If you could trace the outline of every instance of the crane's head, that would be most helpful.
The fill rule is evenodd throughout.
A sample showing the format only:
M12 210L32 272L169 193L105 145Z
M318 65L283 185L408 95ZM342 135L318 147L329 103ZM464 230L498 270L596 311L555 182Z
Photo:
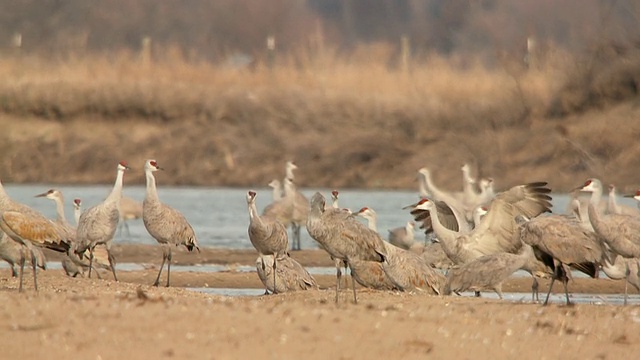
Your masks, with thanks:
M377 216L376 212L372 209L367 207L364 207L362 208L354 215L362 217L366 219L375 219Z
M74 209L79 209L81 206L81 199L77 199L77 198L73 200L73 203Z
M629 195L624 195L624 197L634 198L635 199L639 201L640 201L640 190L638 190L634 193Z
M46 198L55 200L56 199L62 198L60 191L59 191L55 189L51 189L46 192L41 194L36 195L35 197L46 197Z
M600 181L594 178L590 178L581 186L577 188L576 189L576 190L588 192L593 192L600 188L601 191L602 187Z
M276 179L274 179L267 185L275 189L280 188L280 181Z
M615 190L615 185L613 184L609 184L608 187L608 191L610 192L614 192Z
M251 203L255 202L255 199L257 195L255 191L251 190L247 192L247 197L246 195L247 200L247 203Z
M298 168L296 164L292 161L288 161L286 164L287 171L288 170L294 170Z
M339 197L339 193L338 190L334 190L330 193L332 194L332 198L338 199L337 198Z
M422 210L429 210L432 208L433 204L430 200L426 198L421 198L417 203L413 204L403 207L403 209Z
M129 170L130 168L127 163L126 161L120 161L117 167L118 171L122 171Z
M164 170L164 169L160 167L155 159L150 159L146 161L144 167L145 172L150 171L148 172L152 172L160 170Z

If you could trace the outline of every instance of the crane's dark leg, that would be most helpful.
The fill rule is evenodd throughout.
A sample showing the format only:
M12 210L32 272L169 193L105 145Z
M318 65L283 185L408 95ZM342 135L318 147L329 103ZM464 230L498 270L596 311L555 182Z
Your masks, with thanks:
M88 278L91 278L91 274L92 272L94 255L93 251L95 246L90 246L89 249L89 271Z
M336 290L335 303L338 304L339 295L340 287L340 283L342 275L341 268L339 264L338 266L336 266L337 271L337 275Z
M356 288L355 279L353 275L353 270L351 270L351 275L352 285L354 300L354 304L357 304Z
M553 284L555 281L557 277L557 274L558 270L556 265L556 269L555 267L551 280L551 281L546 298L542 306L547 305L549 298L551 290L552 290Z
M276 294L277 293L276 278L276 272L277 264L276 266L277 260L277 254L274 254L273 272L274 276L273 275L274 281L274 288L272 294Z
M26 261L25 256L24 250L25 249L21 248L21 258L20 263L19 282L19 292L22 292L23 286L23 277L25 261Z
M343 263L344 269L344 274L346 275L347 273L348 263L345 261L341 262ZM348 288L348 280L345 276L345 283L344 287L347 288Z
M34 281L34 285L35 291L38 291L37 280L37 259L36 255L32 249L30 249L32 261L32 265Z
M539 302L539 293L538 291L539 285L536 277L534 275L533 279L532 288L532 302Z
M127 236L131 238L130 231L127 221L123 221L123 224L126 230Z
M118 281L116 274L116 268L115 270L116 262L115 258L112 254L110 250L109 246L107 246L107 251L109 264L113 274L115 282L116 281Z
M501 286L501 284L498 284L498 285L494 287L494 291L496 292L499 297L499 299L503 300L503 296Z
M152 285L157 287L158 285L159 287L159 282L162 271L166 260L168 255L165 247L163 245L163 257L161 266L158 273L157 277L155 281Z
M172 258L172 251L171 247L169 247L167 260L167 268L168 266L167 273L167 280L166 287L169 287L170 285L170 269Z

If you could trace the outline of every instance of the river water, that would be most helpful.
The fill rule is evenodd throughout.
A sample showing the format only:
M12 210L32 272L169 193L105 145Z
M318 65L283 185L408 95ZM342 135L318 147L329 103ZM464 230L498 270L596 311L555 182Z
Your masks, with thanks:
M230 188L184 187L164 187L160 186L158 190L161 201L181 211L193 227L201 246L246 249L252 248L247 233L249 221L245 195L248 189ZM412 220L408 210L401 210L404 206L414 203L418 200L417 191L363 190L340 189L340 206L356 211L365 206L375 210L378 217L378 230L385 239L389 229L404 226L408 220ZM53 187L62 191L65 197L67 218L73 224L73 215L71 203L74 198L81 198L84 210L102 201L111 190L111 186L55 186L47 184L14 185L5 183L6 192L14 199L38 210L51 218L55 218L55 207L53 201L43 198L33 197ZM115 243L129 243L156 244L155 240L148 234L141 220L129 221L130 235L125 233L116 236ZM272 201L271 188L257 188L256 206L260 211ZM564 213L569 199L566 194L553 194L554 213ZM125 186L124 194L140 201L144 198L145 190L143 186ZM302 248L317 248L316 244L303 228L302 232ZM330 203L330 189L301 189L309 199L316 191L322 192ZM635 200L619 197L619 203L636 207ZM416 231L417 240L424 237Z
M191 187L159 187L160 200L181 211L195 230L200 246L240 249L248 249L253 248L246 233L249 221L246 200L246 192L250 189ZM360 190L344 189L340 191L340 206L356 211L365 206L375 210L378 217L378 230L385 238L389 229L403 226L407 221L412 220L408 210L401 210L404 206L414 203L418 200L417 191ZM15 200L30 206L51 218L55 218L55 206L52 200L33 197L52 188L60 189L65 197L67 218L73 224L73 213L71 203L74 198L82 199L84 209L94 205L103 200L111 190L111 186L55 186L47 184L14 185L5 184L5 190ZM155 240L148 234L141 220L129 221L130 234L124 233L115 237L114 243L156 244ZM572 301L579 303L606 304L622 304L622 295L585 294L572 294ZM264 291L259 289L219 289L208 288L193 290L222 295L260 295ZM203 266L172 266L172 271L190 271L205 272L228 271L228 266L214 264ZM272 201L271 188L256 188L258 195L256 201L259 212ZM565 194L553 194L553 208L555 213L565 213L570 198ZM125 186L124 194L140 201L144 198L145 190L143 186ZM527 301L529 295L518 293L505 293L505 300L518 302ZM304 229L301 231L303 248L318 248L315 243ZM336 269L319 267L307 269L313 274L334 274ZM316 191L322 192L330 200L330 189L301 189L309 199ZM119 264L118 269L122 271L143 269L141 264ZM620 197L618 203L636 207L635 200ZM252 266L234 266L235 271L256 271ZM563 294L554 294L550 300L559 303L564 302ZM634 293L630 297L630 304L640 304L640 297ZM521 270L513 276L530 276ZM482 295L493 299L496 295L489 292ZM416 232L416 239L424 238L420 232ZM58 269L60 264L50 264L52 269ZM8 268L3 261L0 268ZM583 276L577 272L575 276Z

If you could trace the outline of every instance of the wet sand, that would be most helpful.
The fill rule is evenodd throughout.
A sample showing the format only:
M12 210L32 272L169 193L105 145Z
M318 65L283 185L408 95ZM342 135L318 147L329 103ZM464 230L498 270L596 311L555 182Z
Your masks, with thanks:
M192 272L172 272L172 288L151 287L161 260L160 247L139 245L114 245L114 253L119 262L144 264L145 270L119 272L120 282L113 282L110 272L100 271L104 279L69 278L60 270L39 271L38 276L40 291L35 293L30 271L25 274L25 293L17 293L18 280L9 277L8 269L0 274L0 345L6 358L77 358L100 359L138 358L180 358L219 359L260 357L285 359L316 358L421 358L425 357L491 359L514 358L618 358L640 352L640 312L636 306L588 305L567 306L554 304L546 307L528 301L531 278L510 278L503 286L504 292L523 292L523 303L471 297L436 297L418 294L363 290L358 293L359 304L353 304L350 290L341 292L339 306L334 303L335 276L316 276L322 289L288 294L236 297L209 295L189 290L183 287L262 288L256 273L233 272L233 264L253 265L257 256L254 250L203 249L201 253L175 252L174 265L228 264L232 270L218 273ZM623 291L624 282L605 279L576 279L568 286L575 293L619 293ZM305 266L332 266L327 254L320 250L303 250L291 254ZM540 290L545 291L549 282L542 282ZM562 286L554 286L554 291L562 292ZM56 261L54 255L48 254L49 261Z

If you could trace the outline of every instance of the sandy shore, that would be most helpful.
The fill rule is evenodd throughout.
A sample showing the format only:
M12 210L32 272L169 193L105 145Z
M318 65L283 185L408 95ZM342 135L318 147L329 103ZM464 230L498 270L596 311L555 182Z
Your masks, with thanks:
M500 359L505 358L617 358L640 352L640 312L636 306L583 305L568 306L508 302L483 298L441 297L391 292L359 291L359 305L352 304L350 292L343 291L339 307L333 302L333 289L265 296L229 297L202 294L182 287L218 287L261 288L256 274L230 271L220 273L172 272L172 288L151 288L162 254L157 246L115 245L114 251L119 262L145 263L145 271L119 271L120 282L114 282L108 272L102 272L104 279L68 278L59 270L40 271L38 276L40 292L33 292L31 274L27 272L25 293L17 293L18 282L5 271L0 274L0 345L6 358L77 358L100 359L139 358L184 358L225 359L259 357L284 359L317 358L423 358L427 355L442 358ZM254 265L256 252L224 249L204 249L200 254L180 252L173 256L176 264L225 264ZM619 293L623 291L623 282L604 279L577 279L569 285L573 292ZM328 256L320 250L306 250L291 254L306 266L331 266ZM531 282L529 278L516 278L505 282L504 291L529 293ZM334 286L334 276L317 276L321 288ZM55 256L49 254L50 261L56 261ZM547 282L540 284L546 290Z

